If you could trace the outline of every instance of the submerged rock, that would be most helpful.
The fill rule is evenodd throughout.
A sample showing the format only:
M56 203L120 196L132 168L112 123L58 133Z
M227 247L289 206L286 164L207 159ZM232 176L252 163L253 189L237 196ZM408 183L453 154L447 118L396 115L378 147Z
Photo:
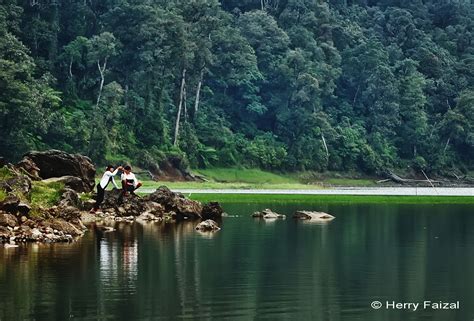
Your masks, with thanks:
M296 211L293 217L299 219L304 220L308 220L320 222L327 222L333 220L335 217L329 214L323 212L307 211Z
M209 232L212 231L216 231L220 230L220 228L216 222L212 220L208 219L208 220L203 221L198 224L195 229L201 231Z
M253 217L259 218L270 219L286 218L286 216L285 215L274 212L272 210L268 209L264 209L263 211L258 211L253 213L252 216Z

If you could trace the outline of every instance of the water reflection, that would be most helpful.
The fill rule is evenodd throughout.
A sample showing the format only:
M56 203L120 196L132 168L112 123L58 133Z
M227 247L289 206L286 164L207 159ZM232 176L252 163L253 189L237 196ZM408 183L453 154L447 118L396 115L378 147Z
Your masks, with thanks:
M208 235L195 232L195 223L170 224L159 222L138 224L114 223L115 232L105 233L99 228L93 230L78 242L70 244L32 245L9 250L0 249L0 320L62 320L70 318L92 320L176 319L181 318L316 320L471 320L474 316L474 309L469 305L474 299L472 270L474 266L474 219L470 206L449 206L316 205L309 209L326 211L338 217L327 225L316 225L291 219L271 221L250 219L249 215L263 205L226 204L226 211L240 217L223 219L221 231ZM369 303L374 300L461 300L461 311L408 313L370 310ZM263 204L284 214L290 215L302 205Z

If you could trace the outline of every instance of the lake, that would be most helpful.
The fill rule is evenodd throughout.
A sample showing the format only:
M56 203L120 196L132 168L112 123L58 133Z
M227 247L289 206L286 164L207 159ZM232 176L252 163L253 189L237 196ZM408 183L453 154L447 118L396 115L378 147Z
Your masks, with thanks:
M0 320L157 320L180 319L257 320L359 320L363 321L404 320L455 320L470 321L474 319L474 208L473 204L441 205L290 203L262 203L223 203L224 208L232 216L223 218L221 231L211 234L202 234L195 231L193 222L175 224L151 223L146 225L117 223L117 231L108 233L93 229L77 242L71 244L31 245L8 249L0 247ZM251 212L268 208L290 216L295 210L321 210L336 216L336 220L323 225L294 220L289 216L286 220L268 221L250 218ZM422 303L426 301L460 302L457 310L410 309L403 310L385 309L386 302ZM372 301L380 301L384 306L377 310L370 307Z

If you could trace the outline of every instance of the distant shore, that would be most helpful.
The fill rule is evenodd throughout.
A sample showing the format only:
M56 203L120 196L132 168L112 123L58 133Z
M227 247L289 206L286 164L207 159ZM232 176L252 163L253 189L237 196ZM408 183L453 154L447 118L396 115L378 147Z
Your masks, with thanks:
M474 196L474 188L469 188L463 187L455 188L437 187L435 188L427 187L355 187L339 187L341 188L323 189L194 189L172 188L173 191L185 194L241 194L264 195L324 195L377 196L464 196ZM140 192L147 194L155 190L146 188Z

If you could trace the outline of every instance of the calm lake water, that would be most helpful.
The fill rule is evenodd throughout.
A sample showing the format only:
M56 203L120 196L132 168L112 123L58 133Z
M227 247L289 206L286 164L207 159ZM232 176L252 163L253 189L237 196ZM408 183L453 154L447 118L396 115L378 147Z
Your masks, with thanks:
M118 231L110 233L92 231L75 244L31 245L13 249L0 248L0 320L166 320L170 319L293 320L359 320L363 321L404 320L474 321L474 209L473 205L287 204L256 204L223 204L229 214L239 216L223 218L222 230L212 235L200 234L194 230L195 223L171 224L117 224ZM269 222L249 218L251 212L267 207L288 215L298 209L323 210L337 217L326 226L288 219ZM443 311L419 308L415 311L373 310L369 305L374 301L418 302L431 301L460 302L460 310Z

